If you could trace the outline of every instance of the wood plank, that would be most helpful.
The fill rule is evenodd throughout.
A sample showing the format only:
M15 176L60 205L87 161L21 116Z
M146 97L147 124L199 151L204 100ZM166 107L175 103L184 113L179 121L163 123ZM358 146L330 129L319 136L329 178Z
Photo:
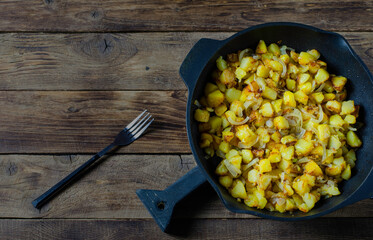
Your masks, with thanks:
M39 211L31 206L32 201L88 159L90 155L1 155L0 160L0 218L87 218L94 219L99 218L128 219L147 219L152 218L134 192L138 189L164 189L186 173L196 165L192 155L114 155L107 158L78 182L66 190L46 205ZM186 198L175 210L175 218L254 218L254 216L229 212L223 205L212 188L206 184ZM373 217L373 201L365 200L346 207L328 215L328 217L348 218L355 217Z
M0 95L1 116L0 121L0 153L96 153L112 142L114 138L122 129L146 108L155 118L147 133L139 140L126 147L121 148L118 152L127 153L190 153L186 132L185 120L186 98L186 91L128 91L124 92L116 91L80 91L76 92L66 91L2 91Z
M293 222L283 222L260 219L237 219L233 220L217 219L179 219L171 230L170 234L163 233L158 227L154 221L148 220L57 220L36 220L4 219L0 220L0 238L5 240L22 239L36 239L40 240L49 239L63 240L68 239L179 239L264 239L318 239L322 240L337 239L343 240L358 239L372 239L373 235L373 218L359 218L343 219L326 218L309 221Z
M178 70L184 58L195 43L201 38L206 37L214 39L224 39L231 36L234 32L224 33L195 33L176 32L172 33L134 33L122 34L100 33L74 34L6 33L0 35L0 90L187 90L178 73ZM341 34L348 40L354 49L367 65L369 69L373 72L373 36L372 32L352 33L342 32Z
M373 31L372 0L358 1L345 0L335 1L331 0L325 1L268 0L260 1L191 1L185 0L173 1L169 0L135 1L122 1L118 0L110 1L103 1L95 0L83 3L79 0L63 1L43 0L45 1L31 0L27 2L16 0L2 2L2 10L0 16L0 31L51 31L55 32L94 31L228 31L241 30L249 26L266 22L289 21L304 23L327 29L343 31Z

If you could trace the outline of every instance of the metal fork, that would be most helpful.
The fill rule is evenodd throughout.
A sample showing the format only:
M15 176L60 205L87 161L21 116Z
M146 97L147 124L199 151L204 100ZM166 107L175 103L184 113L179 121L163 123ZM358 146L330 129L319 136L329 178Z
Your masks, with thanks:
M73 182L82 176L88 168L109 151L117 146L125 146L130 144L140 137L154 120L151 114L147 113L147 110L145 110L129 124L118 134L113 142L101 151L94 155L93 157L83 164L73 172L56 184L43 194L34 200L32 203L34 207L40 209L43 205L51 200L54 196Z

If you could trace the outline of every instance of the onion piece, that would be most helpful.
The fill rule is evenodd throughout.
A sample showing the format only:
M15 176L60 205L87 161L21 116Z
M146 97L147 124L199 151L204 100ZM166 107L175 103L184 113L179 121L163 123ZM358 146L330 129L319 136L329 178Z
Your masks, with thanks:
M303 113L311 118L316 120L316 117L312 114L308 113L306 110L302 109L300 109L302 113Z
M201 108L202 106L198 100L195 100L194 103L198 108Z
M237 146L240 148L250 148L258 142L259 138L259 136L257 136L256 140L251 143L247 143L249 144L245 143L239 142Z
M244 124L248 121L249 121L250 118L247 116L243 121L239 122L235 121L230 117L227 118L228 121L233 125L240 125Z
M260 59L260 56L256 55L253 55L253 59L258 60Z
M321 142L323 149L323 153L321 162L325 162L324 161L326 158L326 144L322 142Z
M322 83L320 86L315 92L321 92L323 89L325 85L325 83Z
M285 77L286 71L287 73L287 68L285 63L280 59L275 56L272 58L277 61L282 65L283 69L281 75L281 77Z
M310 161L311 160L307 157L304 157L300 159L296 162L299 163L305 163Z
M246 167L249 168L254 165L258 162L259 162L259 158L256 158L254 159L247 164Z
M245 109L247 109L252 106L255 102L252 100L248 100L246 101L245 101L243 105L244 105Z
M270 128L274 127L272 126L274 125L272 120L270 119L266 121L266 126Z
M239 169L228 161L226 158L224 161L223 159L224 164L228 170L232 175L235 179L237 177L241 174L241 170Z
M240 63L246 53L249 53L249 49L246 49L242 50L239 54L239 61Z
M301 139L304 135L306 132L307 131L303 128L301 128L300 134L296 137L299 139Z
M217 148L216 153L217 156L222 158L223 160L225 158L225 154L219 149L218 150Z
M353 131L357 131L357 129L349 126L348 129L348 130Z
M324 116L324 113L322 108L320 104L318 105L319 109L319 116L317 120L315 121L318 123L319 123L323 120Z

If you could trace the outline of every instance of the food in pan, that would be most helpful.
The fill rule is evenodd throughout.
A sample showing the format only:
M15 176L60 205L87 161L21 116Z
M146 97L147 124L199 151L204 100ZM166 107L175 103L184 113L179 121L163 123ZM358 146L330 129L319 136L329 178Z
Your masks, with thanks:
M204 94L195 104L197 108L194 113L195 120L199 122L200 146L209 157L216 155L222 159L216 169L220 184L226 188L233 197L250 207L282 212L299 210L309 212L322 197L327 198L340 194L338 183L351 177L351 170L355 165L356 158L355 151L363 143L357 135L355 126L360 107L351 100L347 100L346 78L328 72L327 63L319 59L321 54L315 49L298 53L293 49L273 43L267 46L262 39L254 50L246 49L227 55L224 59L221 55L216 61L216 68L212 74L212 81L207 83L204 89Z

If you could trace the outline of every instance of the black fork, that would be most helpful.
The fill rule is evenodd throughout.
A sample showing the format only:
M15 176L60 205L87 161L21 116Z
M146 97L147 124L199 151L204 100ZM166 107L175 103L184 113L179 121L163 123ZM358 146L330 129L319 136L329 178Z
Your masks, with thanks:
M120 131L113 142L102 150L96 154L90 159L78 168L56 184L43 194L34 200L32 203L34 207L39 209L46 203L54 197L58 193L64 189L73 182L82 176L87 169L110 150L117 146L126 146L130 144L140 137L145 131L153 121L152 115L145 110L121 131Z

